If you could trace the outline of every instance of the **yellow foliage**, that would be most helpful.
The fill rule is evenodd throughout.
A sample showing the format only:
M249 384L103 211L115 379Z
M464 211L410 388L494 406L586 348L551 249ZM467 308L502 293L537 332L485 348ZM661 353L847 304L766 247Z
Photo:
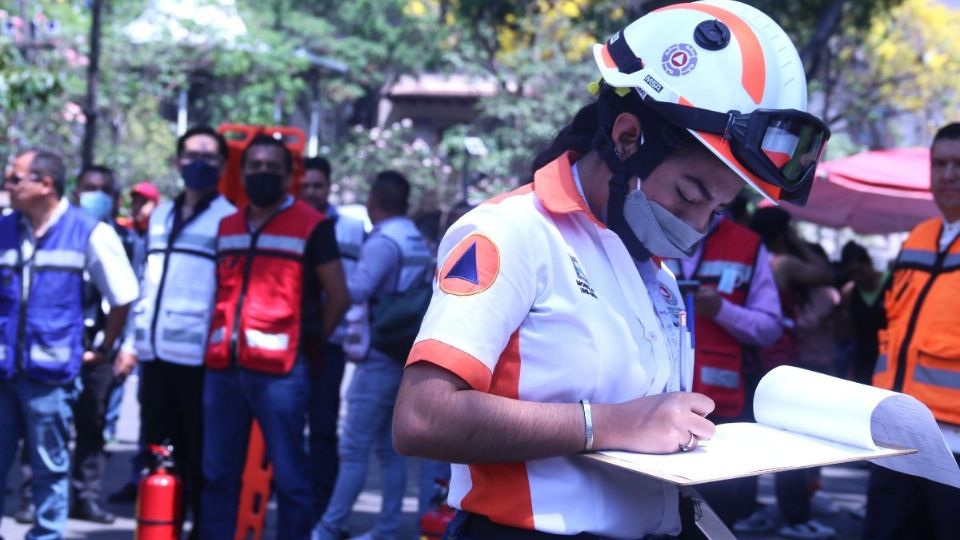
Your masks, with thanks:
M869 82L882 81L879 99L895 105L899 109L909 111L921 111L933 104L937 106L960 106L960 40L960 12L948 8L931 0L906 0L902 4L873 23L860 49L868 61L869 68L865 78Z
M410 0L404 7L404 14L410 17L422 17L428 14L428 10L427 6L423 0Z

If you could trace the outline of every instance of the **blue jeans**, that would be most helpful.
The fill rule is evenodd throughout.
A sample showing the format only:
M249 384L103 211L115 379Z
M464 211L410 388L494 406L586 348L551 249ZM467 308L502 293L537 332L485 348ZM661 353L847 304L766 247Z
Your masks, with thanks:
M314 530L314 537L322 540L333 539L349 517L353 506L366 481L370 452L376 449L382 475L382 508L374 529L374 536L379 539L394 539L400 521L406 480L405 459L395 452L392 443L392 419L395 401L403 371L403 364L375 350L371 350L367 360L356 367L347 395L347 414L343 431L339 444L340 468L334 492L321 521Z
M202 465L205 484L202 490L200 524L200 538L221 539L233 538L236 526L241 482L252 419L256 418L263 432L267 455L273 466L273 484L278 500L277 538L296 540L309 538L312 521L312 492L309 475L303 473L308 459L305 451L304 430L309 388L306 362L300 358L289 375L283 376L264 374L238 367L208 371L204 384L204 442Z
M449 481L451 477L451 467L449 463L442 462L423 458L419 458L418 461L420 466L419 473L418 506L418 523L427 512L432 508L434 500L441 494L442 490L437 484L437 480L444 480Z
M33 527L27 534L26 538L32 540L62 539L68 515L70 457L69 444L72 433L73 417L72 405L79 393L79 380L65 385L53 385L37 382L25 377L20 377L13 380L0 382L0 477L5 487L8 472L14 460L20 438L25 437L24 451L29 452L29 460L33 473L33 502L36 507L36 519ZM0 516L4 502L0 499Z
M104 419L104 426L103 435L104 441L108 442L112 441L116 438L117 428L124 392L124 384L126 377L114 379L109 390Z
M311 472L315 492L314 515L321 516L327 507L335 485L339 465L337 427L340 404L340 387L343 376L345 363L343 350L340 345L328 343L325 348L322 371L318 377L311 380L311 386L309 412L309 449Z

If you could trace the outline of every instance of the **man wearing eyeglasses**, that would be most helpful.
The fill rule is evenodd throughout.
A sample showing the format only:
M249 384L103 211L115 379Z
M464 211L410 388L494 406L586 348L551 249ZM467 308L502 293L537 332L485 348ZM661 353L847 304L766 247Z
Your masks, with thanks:
M218 191L218 183L227 159L227 144L223 137L209 126L198 126L190 129L178 139L176 162L186 189L172 201L161 204L150 217L147 235L147 257L143 280L143 295L135 308L136 348L142 366L141 383L141 425L143 442L147 445L169 442L173 444L175 459L186 489L184 500L193 513L193 524L198 522L202 469L204 357L207 331L216 288L215 265L217 231L222 218L236 210ZM196 538L195 526L190 538Z
M30 150L17 155L5 177L5 186L10 192L13 213L0 219L0 420L0 473L4 481L22 436L33 473L33 500L37 510L34 525L26 538L62 538L68 513L70 456L73 416L71 407L78 394L78 376L82 365L100 363L116 351L131 302L138 297L137 283L119 238L111 227L70 206L64 197L65 175L63 160L56 154L43 150ZM104 327L104 338L93 350L84 350L83 275L87 274L111 308Z

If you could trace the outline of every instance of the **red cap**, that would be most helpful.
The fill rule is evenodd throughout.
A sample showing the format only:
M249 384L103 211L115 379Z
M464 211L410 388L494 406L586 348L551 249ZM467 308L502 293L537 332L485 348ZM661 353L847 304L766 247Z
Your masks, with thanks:
M158 202L160 197L159 191L155 185L148 181L141 181L134 186L131 190L131 194L138 194L149 200L156 202Z

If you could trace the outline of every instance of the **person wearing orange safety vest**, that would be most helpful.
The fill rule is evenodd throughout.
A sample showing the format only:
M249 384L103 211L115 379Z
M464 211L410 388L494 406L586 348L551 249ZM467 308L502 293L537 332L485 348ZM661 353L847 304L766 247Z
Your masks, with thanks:
M205 484L201 501L200 538L233 538L237 521L237 504L245 455L252 419L258 420L273 468L274 487L278 495L278 538L297 540L308 538L313 519L313 495L310 476L303 471L307 463L304 434L309 387L308 358L315 358L343 315L349 303L332 222L321 213L286 194L293 168L291 152L278 140L265 135L254 138L242 156L243 183L251 205L223 219L217 241L217 291L210 326L206 360L207 374L204 391L204 414L210 421L205 424L203 466ZM327 296L320 313L318 307L321 292Z
M879 355L873 378L874 386L912 395L928 407L938 422L948 445L960 464L960 152L960 123L952 123L940 129L935 136L931 148L931 193L943 216L923 222L914 229L903 245L893 270L892 284L885 294L887 327L879 332ZM864 539L956 539L960 534L960 489L879 467L873 467L869 488Z
M588 86L597 98L580 109L547 150L533 159L533 183L470 210L448 230L440 244L432 300L406 365L395 406L392 442L399 452L453 463L448 502L459 511L447 531L447 538L497 539L698 537L692 503L682 500L676 486L641 475L624 474L577 454L601 449L664 454L690 451L714 435L713 399L692 390L693 355L688 316L674 276L660 259L690 257L708 229L713 214L727 207L746 183L772 201L806 202L829 129L806 110L806 83L799 57L785 32L763 12L742 2L708 0L667 6L633 22L593 49L600 80Z

